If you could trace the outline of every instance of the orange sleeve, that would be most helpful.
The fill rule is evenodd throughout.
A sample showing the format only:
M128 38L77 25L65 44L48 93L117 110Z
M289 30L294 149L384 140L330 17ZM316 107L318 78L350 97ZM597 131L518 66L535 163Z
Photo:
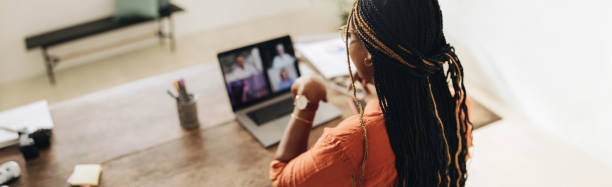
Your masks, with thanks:
M326 130L318 141L314 144L312 148L288 162L284 162L276 160L272 161L270 168L269 174L274 186L335 186L340 185L344 186L348 185L345 180L338 180L338 179L350 177L350 163L338 139L333 138Z
M466 139L468 149L466 157L466 160L470 159L471 155L471 154L469 151L469 147L470 149L473 145L473 137L472 135L473 125L470 121L467 125ZM472 111L471 113L472 108L472 104L471 97L467 97L466 99L467 111L469 119L473 118L472 117Z

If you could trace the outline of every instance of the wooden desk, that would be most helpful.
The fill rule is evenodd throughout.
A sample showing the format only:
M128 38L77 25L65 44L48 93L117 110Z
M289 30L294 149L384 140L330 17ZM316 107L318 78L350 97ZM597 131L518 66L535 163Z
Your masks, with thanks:
M156 80L122 86L51 106L51 114L55 124L51 148L41 151L38 158L25 162L17 146L14 146L0 150L0 162L15 160L22 168L22 176L10 186L67 186L67 179L76 164L93 163L102 164L103 170L100 186L269 186L268 173L269 164L275 152L276 146L268 149L263 148L243 127L233 120L227 97L224 88L217 64L205 64L193 71L189 70L169 75L159 75L167 80ZM198 105L203 126L199 130L185 131L179 126L174 101L165 94L164 84L170 86L175 77L185 77L192 90L201 97ZM343 116L349 116L351 112L346 103L349 97L329 89L329 100L341 109ZM310 144L314 143L324 129L320 126L311 133ZM322 126L332 127L339 123L342 117Z
M126 184L142 186L270 186L271 184L268 178L269 163L272 161L277 145L265 150L241 125L234 121L204 130L186 133L183 137L163 143L155 147L104 163L103 166L106 170L102 179L104 186L121 186ZM336 119L314 129L310 134L309 144L312 145L323 132L324 127L335 127L342 119ZM335 94L332 99L340 102L335 106L346 106L345 102L348 97ZM349 116L351 112L348 107L342 107L343 116Z
M219 68L216 64L206 64L132 83L60 103L51 106L51 112L55 125L51 148L41 151L38 158L25 162L21 154L16 146L0 150L0 162L13 160L18 162L22 169L22 176L10 186L67 186L67 179L76 164L95 163L101 164L103 168L101 186L270 186L267 173L277 146L265 149L240 125L234 120L224 88ZM198 102L199 117L203 125L199 130L185 131L179 125L174 101L165 94L165 90L171 87L171 82L179 77L184 77L193 92L201 98ZM350 97L328 88L329 101L342 110L342 117L315 128L310 135L309 144L312 145L322 133L324 127L334 127L344 118L353 114L347 104ZM473 111L475 124L479 126L490 122L492 114L476 103Z

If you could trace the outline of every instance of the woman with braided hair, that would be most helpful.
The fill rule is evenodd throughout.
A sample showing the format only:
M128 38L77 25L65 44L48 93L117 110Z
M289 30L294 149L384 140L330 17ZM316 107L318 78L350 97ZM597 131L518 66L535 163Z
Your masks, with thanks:
M306 148L311 123L319 101L326 101L325 87L319 77L303 77L296 80L291 90L297 103L292 119L278 148L275 160L271 164L270 177L275 186L420 186L464 187L467 178L466 163L468 156L468 149L471 144L471 126L468 116L468 99L463 82L463 71L462 66L453 49L446 41L443 32L441 11L437 0L356 0L349 16L345 34L347 54L355 63L357 72L354 76L350 67L351 80L375 85L378 100L371 101L364 107L360 106L362 112L343 121L337 127L325 129L322 136L310 149Z

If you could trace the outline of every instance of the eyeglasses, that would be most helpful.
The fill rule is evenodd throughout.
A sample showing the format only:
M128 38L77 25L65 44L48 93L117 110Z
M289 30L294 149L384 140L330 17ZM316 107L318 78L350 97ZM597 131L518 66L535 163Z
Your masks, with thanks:
M340 33L340 36L343 42L348 42L350 42L352 33L351 29L350 31L349 29L348 33L346 31L347 25L344 25L338 28L338 32ZM348 41L347 40L347 34L348 34Z

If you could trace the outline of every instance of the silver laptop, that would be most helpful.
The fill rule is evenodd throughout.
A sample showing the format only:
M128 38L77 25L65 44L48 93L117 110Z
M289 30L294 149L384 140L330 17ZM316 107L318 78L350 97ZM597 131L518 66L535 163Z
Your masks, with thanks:
M286 36L224 52L217 54L223 74L227 92L233 109L239 122L266 148L279 142L290 120L290 116L293 111L293 102L290 91L291 85L300 75L300 73L290 36ZM340 111L333 105L321 102L315 118L313 127L317 126L340 116Z

